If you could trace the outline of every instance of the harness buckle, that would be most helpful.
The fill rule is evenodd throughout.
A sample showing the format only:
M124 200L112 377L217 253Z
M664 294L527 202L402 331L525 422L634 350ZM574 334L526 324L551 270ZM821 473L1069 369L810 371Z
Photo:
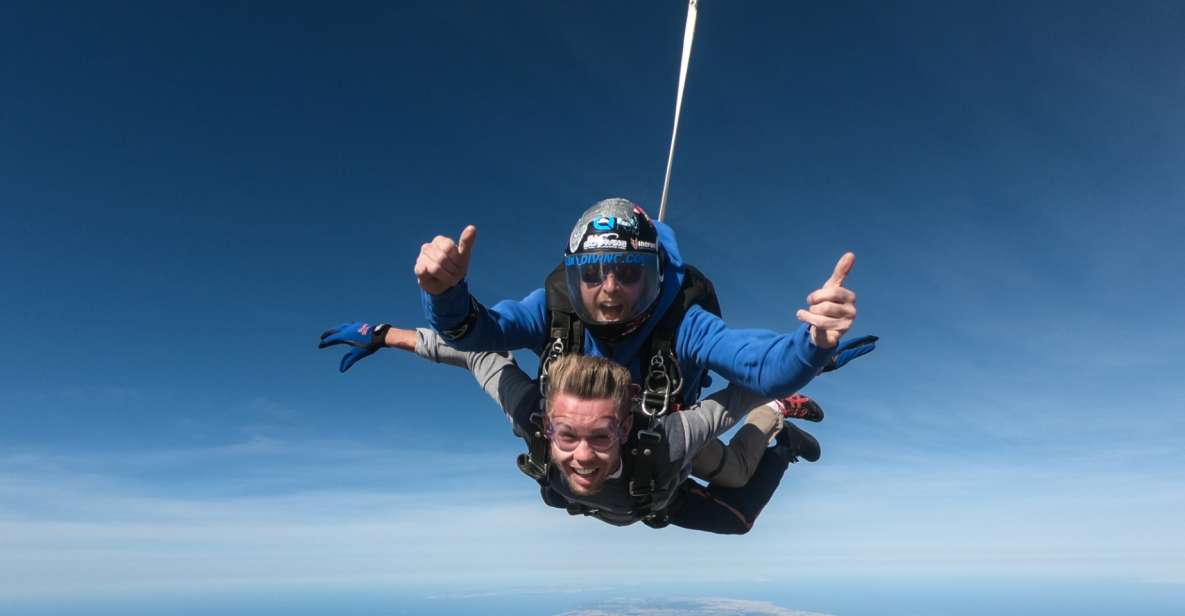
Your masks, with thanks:
M641 409L643 414L652 417L660 417L673 410L672 399L682 390L682 379L677 366L677 359L673 354L669 355L670 363L667 362L662 351L655 353L650 361L649 370L645 378Z
M637 439L645 445L656 446L662 441L662 434L656 431L647 429L643 429L637 431Z
M527 453L522 453L517 456L516 461L519 470L536 481L543 481L546 477L547 473L545 467L539 464Z
M655 492L656 486L655 481L652 479L646 482L641 482L633 480L629 481L628 490L630 497L638 497L651 496Z
M547 391L549 376L550 363L563 356L565 349L563 338L558 337L553 340L547 353L540 359L539 378L539 386L541 397L540 405L542 406L547 395Z

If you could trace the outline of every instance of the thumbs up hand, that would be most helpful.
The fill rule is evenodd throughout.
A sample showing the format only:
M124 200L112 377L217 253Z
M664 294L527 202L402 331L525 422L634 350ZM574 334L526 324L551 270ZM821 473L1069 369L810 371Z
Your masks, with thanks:
M799 309L796 314L799 320L810 325L810 334L812 343L819 348L831 348L836 346L841 338L851 327L856 316L856 294L843 286L846 277L851 270L855 260L855 255L849 251L839 259L831 276L821 287L807 296L808 309Z
M439 295L456 285L465 278L477 235L476 226L468 225L461 233L458 243L445 236L437 236L429 243L423 244L415 265L414 270L419 286L425 291L434 295Z

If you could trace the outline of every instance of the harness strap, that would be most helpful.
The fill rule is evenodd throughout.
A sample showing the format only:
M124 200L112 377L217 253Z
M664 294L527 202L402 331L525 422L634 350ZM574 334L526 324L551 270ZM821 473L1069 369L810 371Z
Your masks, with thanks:
M516 461L519 470L536 481L542 486L546 486L548 482L547 475L547 469L549 462L549 445L543 431L543 412L542 408L531 414L529 432L526 436L529 451L518 455ZM540 407L544 404L541 400Z
M663 436L656 428L656 419L650 416L648 421L634 432L630 441L627 445L629 458L632 462L628 471L628 493L632 500L632 507L635 513L644 519L654 514L657 470L656 460Z

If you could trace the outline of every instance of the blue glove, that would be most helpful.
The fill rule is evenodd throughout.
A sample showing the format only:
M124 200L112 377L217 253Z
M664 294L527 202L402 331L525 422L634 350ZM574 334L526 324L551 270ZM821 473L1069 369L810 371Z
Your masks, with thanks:
M380 324L373 326L364 322L355 322L342 324L321 334L321 340L318 348L322 349L330 346L343 344L355 347L343 356L338 370L343 373L355 363L384 347L384 340L390 325L386 324Z
M835 370L843 366L851 360L868 353L872 351L876 348L876 343L879 339L877 336L869 335L843 342L837 346L837 352L828 363L819 373L826 372Z

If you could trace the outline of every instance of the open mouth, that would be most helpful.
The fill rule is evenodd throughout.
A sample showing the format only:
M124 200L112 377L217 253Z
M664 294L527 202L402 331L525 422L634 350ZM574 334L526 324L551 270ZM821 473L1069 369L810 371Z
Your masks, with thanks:
M616 321L624 318L625 306L621 304L607 303L600 303L598 307L602 316L602 320L607 321Z
M571 474L571 479L575 481L578 485L585 487L592 485L594 477L597 473L597 468L581 468L569 467Z

